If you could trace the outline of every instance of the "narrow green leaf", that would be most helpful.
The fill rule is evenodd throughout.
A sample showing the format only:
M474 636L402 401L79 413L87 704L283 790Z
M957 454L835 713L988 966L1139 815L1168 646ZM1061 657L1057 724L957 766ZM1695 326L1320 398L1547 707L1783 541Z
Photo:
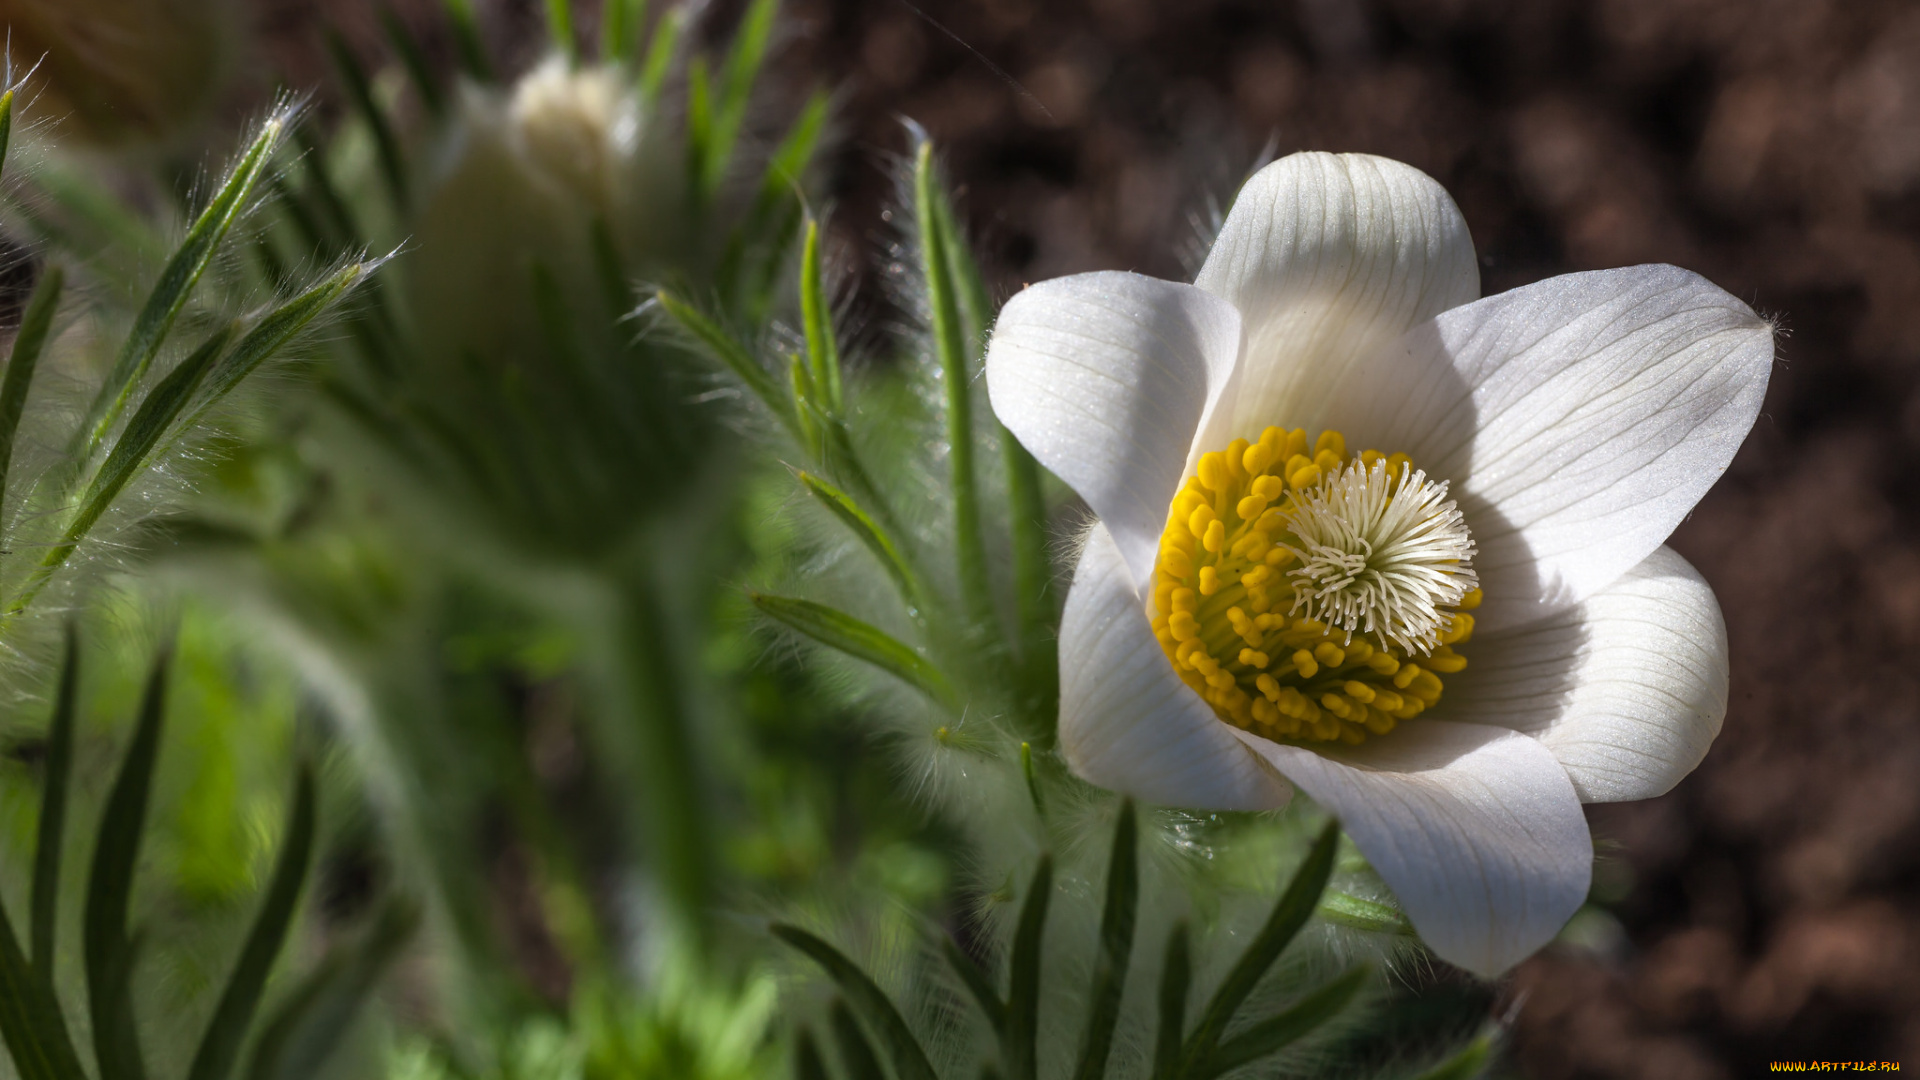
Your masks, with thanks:
M125 486L136 475L143 461L182 410L233 333L231 324L217 332L184 360L148 395L111 450L80 503L80 509L69 523L61 541L49 549L7 609L9 615L23 611L76 549Z
M797 352L789 356L788 379L794 411L800 431L800 440L808 455L816 460L824 456L825 444L822 435L822 424L831 422L819 407L810 375L804 362Z
M1031 742L1022 741L1020 751L1020 764L1029 797L1036 814L1044 819L1045 809L1037 777Z
M1491 1064L1497 1044L1498 1030L1482 1033L1465 1047L1432 1069L1422 1074L1417 1080L1476 1080L1484 1075Z
M797 927L775 923L770 931L783 942L805 954L821 966L878 1035L892 1062L897 1080L937 1080L936 1074L922 1049L898 1011L884 993L858 966L827 942Z
M834 1036L843 1070L850 1080L886 1080L880 1062L861 1029L858 1022L843 998L836 997L830 1007L830 1026Z
M331 1054L339 1048L388 965L412 936L419 923L419 913L411 904L401 901L388 902L368 936L354 947L336 949L278 1008L262 1028L249 1062L248 1080L311 1080L322 1072Z
M41 275L16 332L4 380L0 382L0 502L3 502L19 421L63 290L64 272L58 264L50 264ZM0 99L11 99L8 91Z
M244 208L293 117L293 110L283 108L270 115L171 257L138 315L78 432L74 456L83 463L92 459L153 361L198 280L213 259L227 233Z
M807 219L803 251L800 286L802 317L811 373L815 385L821 388L827 410L836 416L844 415L839 354L830 310L825 302L818 222Z
M379 12L383 28L427 112L436 119L444 117L447 103L440 84L433 74L417 39L390 5L383 4Z
M999 1038L1005 1038L1006 1009L986 973L950 938L943 935L940 940L943 955L948 965L971 993L989 1024Z
M1199 1078L1218 1046L1220 1038L1237 1011L1278 957L1315 911L1332 870L1340 832L1338 821L1330 821L1324 828L1271 913L1268 920L1219 987L1196 1028L1183 1047L1181 1065L1182 1078Z
M816 90L769 159L752 203L731 237L716 277L731 287L749 313L763 313L782 270L804 212L801 183L817 149L827 118L828 97ZM758 275L749 275L746 266L748 250L755 245L761 247Z
M276 307L254 324L231 351L219 359L198 389L195 416L233 391L244 379L356 286L363 282L379 264L375 262L356 262L337 271L322 281Z
M580 47L574 27L570 0L546 0L544 7L550 44L566 58L570 66L578 67L581 59Z
M443 5L454 31L454 41L463 67L471 77L480 82L491 82L494 76L481 39L477 20L470 0L443 0Z
M633 59L640 29L645 21L645 0L604 0L600 41L600 58L605 63L627 63Z
M127 923L135 869L141 844L165 714L171 647L163 647L152 664L132 742L108 798L98 834L83 915L83 946L95 1050L103 1080L121 1080L142 1075L137 1048L128 1042L131 1003L130 979L134 949L128 936Z
M705 206L714 126L712 93L707 60L704 54L696 54L689 60L686 77L687 118L685 136L687 144L687 180L690 199L698 209Z
M704 156L706 193L711 196L723 183L749 105L752 89L765 59L779 5L778 0L752 0L735 32L733 41L719 75L718 93Z
M1207 1080L1274 1053L1312 1032L1346 1008L1370 976L1370 968L1360 964L1277 1015L1250 1026L1234 1037L1221 1044L1198 1075Z
M1186 922L1177 922L1170 933L1165 950L1158 995L1158 1026L1154 1056L1153 1080L1173 1080L1179 1066L1191 976L1189 931Z
M230 354L221 355L235 328L232 324L215 333L166 377L142 403L97 472L60 542L50 548L8 611L15 614L25 608L72 553L139 470L191 401L195 404L189 423L236 387L250 373L369 273L373 264L358 263L341 270L314 287L274 309L252 327Z
M327 47L341 76L351 102L372 136L384 178L396 207L404 209L408 204L408 179L405 161L399 142L385 111L374 98L370 79L347 43L335 30L328 28L325 35Z
M0 904L0 1037L21 1080L86 1080L50 984L39 975L22 952L4 906Z
M1079 1080L1097 1080L1104 1077L1131 957L1138 901L1137 834L1136 810L1130 797L1122 802L1111 851L1099 943L1088 1009L1088 1025L1075 1078Z
M46 988L52 989L55 966L55 939L58 891L68 790L71 778L79 666L78 629L70 618L65 627L65 648L57 695L48 730L43 798L37 834L31 902L31 946L33 963Z
M922 270L927 290L935 354L944 378L951 496L954 507L954 541L957 554L960 592L976 625L987 626L992 614L975 476L970 370L947 249L948 238L940 224L938 205L943 197L936 184L930 139L920 142L915 171L916 217L922 251Z
M653 39L648 49L640 80L640 87L645 102L651 107L659 102L683 29L685 17L683 8L675 7L663 13L654 31Z
M991 425L997 433L1006 473L1017 625L1016 642L1021 672L1021 705L1035 733L1052 743L1058 691L1058 670L1054 620L1053 579L1039 466L1030 453L995 419ZM958 222L950 199L940 198L935 203L945 253L955 287L958 317L969 359L983 357L995 308Z
M1034 1080L1036 1073L1039 994L1044 926L1052 891L1052 864L1050 855L1041 855L1019 917L1012 949L1003 1060L1009 1080Z
M987 330L992 321L994 309L987 293L984 281L957 220L952 202L943 196L935 202L935 210L944 241L944 252L956 292L956 308L966 350L970 356L983 356L987 341Z
M1414 932L1410 922L1402 912L1389 905L1330 890L1322 896L1319 913L1327 921L1370 932L1412 936Z
M316 825L315 786L311 768L301 765L289 819L273 875L252 928L195 1055L188 1076L190 1080L225 1080L232 1070L260 1002L269 973L289 931L310 863Z
M803 1027L796 1036L794 1050L794 1068L795 1080L830 1080L825 1064L811 1031Z
M87 490L80 508L57 545L48 550L7 612L23 611L54 575L135 476L189 402L195 403L188 425L229 392L344 294L371 271L373 263L354 263L266 314L227 356L220 356L234 332L234 324L217 331L157 385L135 412Z
M957 700L953 687L939 671L908 646L873 626L830 607L802 599L749 593L749 599L762 612L820 643L872 664L919 689L943 703L951 705Z
M704 348L708 355L719 362L751 391L798 437L797 419L784 395L776 387L774 380L754 358L744 345L695 307L666 290L655 292L655 299L666 313Z
M10 139L15 92L15 88L9 88L0 93L0 175L3 175L5 157L10 144Z
M917 619L922 618L925 610L925 595L913 567L891 535L848 495L819 477L805 471L797 474L801 483L816 500L844 524L879 561L897 587L903 600L907 603Z

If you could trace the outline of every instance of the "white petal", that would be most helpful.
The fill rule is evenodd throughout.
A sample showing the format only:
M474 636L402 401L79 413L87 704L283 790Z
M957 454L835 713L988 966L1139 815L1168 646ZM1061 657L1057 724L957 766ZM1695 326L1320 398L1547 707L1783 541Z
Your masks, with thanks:
M1267 166L1242 187L1195 284L1232 302L1245 320L1247 348L1228 404L1212 419L1189 461L1238 437L1256 438L1266 425L1300 426L1295 413L1315 408L1347 364L1387 345L1413 326L1479 296L1478 270L1466 223L1443 188L1419 170L1389 159L1355 154L1296 153Z
M1141 600L1126 567L1105 528L1093 526L1065 603L1060 635L1061 701L1059 729L1061 749L1074 772L1092 783L1159 804L1224 810L1259 810L1282 807L1291 795L1287 785L1234 737L1231 730L1176 674L1153 634Z
M1208 407L1219 395L1240 350L1240 318L1230 304L1190 286L1122 272L1100 272L1055 279L1026 288L1006 304L997 321L985 360L990 400L999 419L1039 461L1075 490L1108 527L1137 579L1147 581L1193 435Z
M1406 452L1430 474L1449 479L1479 548L1474 564L1487 596L1479 620L1486 631L1529 623L1570 607L1618 578L1659 546L1730 463L1757 416L1773 360L1772 329L1744 303L1694 273L1668 266L1642 266L1553 278L1448 311L1352 369L1314 421L1345 431L1352 446Z
M1346 832L1391 888L1423 940L1444 960L1486 977L1496 976L1550 941L1585 899L1591 879L1591 838L1572 785L1552 755L1537 740L1503 729L1422 719L1356 748L1322 752L1243 737L1320 805L1339 817Z
M1527 628L1473 638L1468 670L1448 678L1442 714L1456 720L1500 725L1538 737L1567 770L1582 802L1629 801L1662 795L1699 764L1719 731L1728 705L1728 644L1724 621L1712 590L1693 567L1671 549L1662 547L1623 577L1570 610Z

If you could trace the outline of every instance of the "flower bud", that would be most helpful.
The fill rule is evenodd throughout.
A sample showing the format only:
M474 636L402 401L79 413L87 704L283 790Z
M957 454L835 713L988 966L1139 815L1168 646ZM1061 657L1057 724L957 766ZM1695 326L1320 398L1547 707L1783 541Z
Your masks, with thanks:
M626 184L639 143L642 116L637 92L618 68L571 69L563 62L554 58L528 74L515 86L508 109L510 140L528 168L537 177L611 218L627 194Z

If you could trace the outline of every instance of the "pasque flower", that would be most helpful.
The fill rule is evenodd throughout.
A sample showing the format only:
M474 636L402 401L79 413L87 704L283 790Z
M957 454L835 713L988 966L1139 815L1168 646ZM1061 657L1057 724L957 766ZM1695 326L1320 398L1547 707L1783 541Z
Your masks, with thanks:
M1070 766L1086 780L1164 804L1217 809L1278 808L1297 786L1338 817L1439 957L1486 976L1504 970L1549 940L1587 895L1593 849L1580 804L1658 796L1698 764L1725 716L1728 659L1724 623L1710 587L1664 540L1725 469L1756 418L1774 354L1770 326L1739 300L1691 272L1658 265L1566 275L1483 299L1469 233L1449 195L1419 170L1379 157L1309 153L1282 158L1246 183L1193 286L1126 273L1087 273L1032 285L1005 305L987 353L987 387L1000 420L1097 514L1073 578L1061 629L1060 745Z

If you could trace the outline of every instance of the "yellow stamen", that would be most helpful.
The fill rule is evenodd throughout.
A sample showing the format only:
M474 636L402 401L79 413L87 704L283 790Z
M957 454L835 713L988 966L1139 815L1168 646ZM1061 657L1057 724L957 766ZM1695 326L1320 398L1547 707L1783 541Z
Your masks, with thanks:
M1323 570L1334 557L1326 552L1353 505L1419 536L1447 529L1455 549L1470 557L1472 547L1442 486L1426 480L1405 455L1368 449L1349 455L1343 434L1326 430L1310 443L1304 430L1269 427L1253 442L1237 439L1225 449L1204 454L1170 507L1152 587L1154 632L1180 677L1225 721L1278 742L1355 744L1388 734L1441 700L1441 677L1463 670L1468 660L1454 649L1470 640L1482 596L1467 556L1421 564L1425 593L1408 600L1397 579L1377 595L1364 593L1366 545L1345 556L1354 568L1344 580ZM1352 593L1335 595L1348 581L1363 581ZM1364 521L1348 530L1365 541ZM1408 496L1394 518L1393 499Z

